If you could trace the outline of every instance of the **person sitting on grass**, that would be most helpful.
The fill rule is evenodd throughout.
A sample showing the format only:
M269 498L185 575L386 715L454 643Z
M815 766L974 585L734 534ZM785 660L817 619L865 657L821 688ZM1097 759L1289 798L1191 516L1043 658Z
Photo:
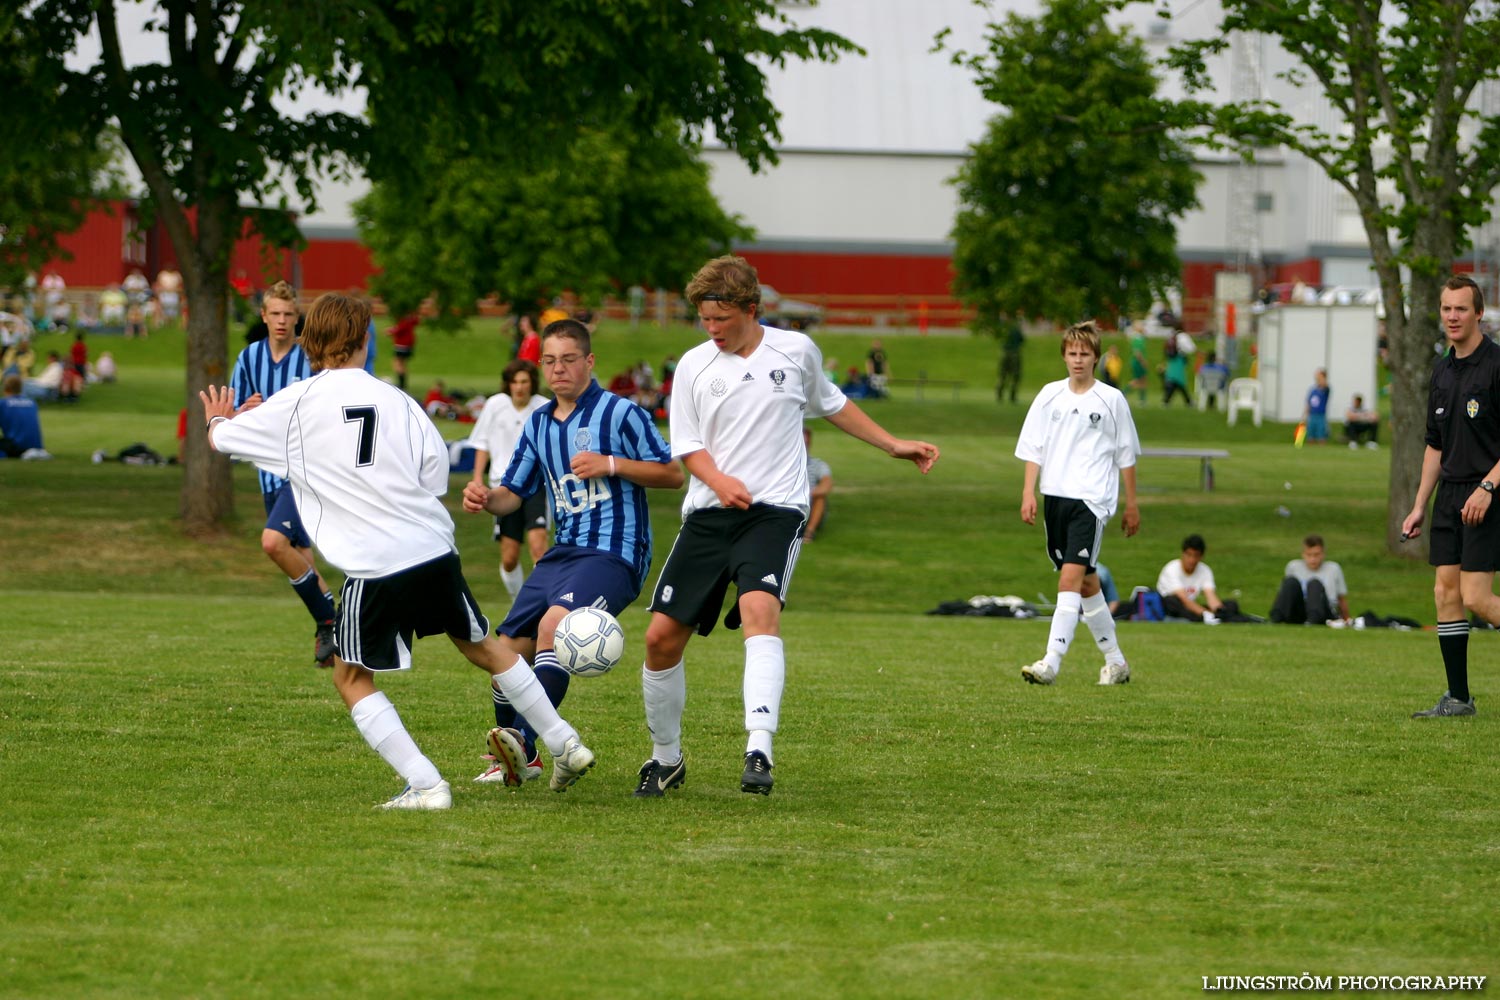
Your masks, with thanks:
M1350 449L1356 449L1362 441L1369 450L1378 449L1378 433L1380 417L1378 411L1365 407L1362 394L1354 394L1351 405L1345 415L1345 433Z
M1156 588L1162 599L1164 612L1168 616L1213 625L1225 620L1238 609L1229 609L1216 592L1213 572L1203 560L1207 547L1202 535L1192 534L1183 539L1180 558L1169 561L1160 572Z
M1344 577L1339 563L1326 560L1323 537L1310 533L1304 540L1302 556L1289 562L1269 616L1273 623L1328 625L1340 627L1351 620Z
M37 401L22 395L22 377L13 373L3 376L3 394L0 398L0 458L42 459L52 457L44 449Z

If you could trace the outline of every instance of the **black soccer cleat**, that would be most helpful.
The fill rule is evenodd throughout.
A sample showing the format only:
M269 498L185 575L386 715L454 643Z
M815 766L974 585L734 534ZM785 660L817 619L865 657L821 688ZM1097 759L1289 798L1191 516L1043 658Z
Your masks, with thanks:
M339 652L334 632L334 625L332 621L318 623L315 635L315 649L314 654L315 664L320 667L332 667L332 659Z
M759 751L750 751L745 754L745 765L741 783L741 791L747 793L769 795L773 787L772 766L765 754Z
M684 783L686 774L685 756L673 764L665 764L652 758L643 764L640 770L640 782L634 793L634 797L664 797L666 790L679 787Z

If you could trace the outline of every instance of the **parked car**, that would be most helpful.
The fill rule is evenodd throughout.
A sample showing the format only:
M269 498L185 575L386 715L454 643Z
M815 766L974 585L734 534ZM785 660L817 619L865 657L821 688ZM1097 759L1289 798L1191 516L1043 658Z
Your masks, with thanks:
M767 325L780 328L796 330L805 330L824 321L824 309L813 303L782 297L772 286L762 284L760 288L761 292L761 319Z

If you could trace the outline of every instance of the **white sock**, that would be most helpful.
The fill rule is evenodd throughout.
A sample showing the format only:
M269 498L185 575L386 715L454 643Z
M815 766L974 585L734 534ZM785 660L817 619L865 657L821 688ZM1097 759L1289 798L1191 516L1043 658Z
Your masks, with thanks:
M1057 604L1052 616L1047 649L1045 660L1054 671L1059 669L1073 637L1081 612L1082 603L1081 596L1075 592L1060 592L1057 598Z
M1105 657L1106 663L1123 663L1125 659L1117 644L1115 622L1102 591L1082 600L1082 618Z
M752 736L746 751L760 750L770 759L771 734L777 732L779 721L779 708L784 688L785 674L784 644L780 636L760 635L745 638L745 668L743 686L746 731Z
M505 570L502 565L500 572L501 581L512 598L519 592L524 581L524 573L519 563L512 570Z
M561 754L568 740L577 736L577 732L560 717L525 658L518 656L514 665L506 671L493 676L492 687L500 691L519 715L523 717L539 735L553 755Z
M356 703L351 710L351 716L357 728L370 746L414 789L426 790L434 787L442 781L441 775L431 761L423 755L405 728L397 711L384 693L378 691Z
M681 722L685 706L686 691L684 662L662 671L642 670L642 688L646 719L653 743L652 758L663 763L674 763L682 758L681 737Z

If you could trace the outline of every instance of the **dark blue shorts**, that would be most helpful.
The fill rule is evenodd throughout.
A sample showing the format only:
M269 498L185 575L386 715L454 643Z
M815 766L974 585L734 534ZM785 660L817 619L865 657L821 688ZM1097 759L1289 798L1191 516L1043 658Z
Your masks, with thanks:
M277 531L286 536L295 548L311 548L313 543L305 529L296 506L290 482L286 482L274 492L262 495L267 514L266 529Z
M601 605L616 617L636 599L640 591L633 567L614 555L600 550L570 545L559 545L550 549L536 565L525 581L508 615L496 631L504 636L535 638L540 620L552 606L560 606L569 609Z

